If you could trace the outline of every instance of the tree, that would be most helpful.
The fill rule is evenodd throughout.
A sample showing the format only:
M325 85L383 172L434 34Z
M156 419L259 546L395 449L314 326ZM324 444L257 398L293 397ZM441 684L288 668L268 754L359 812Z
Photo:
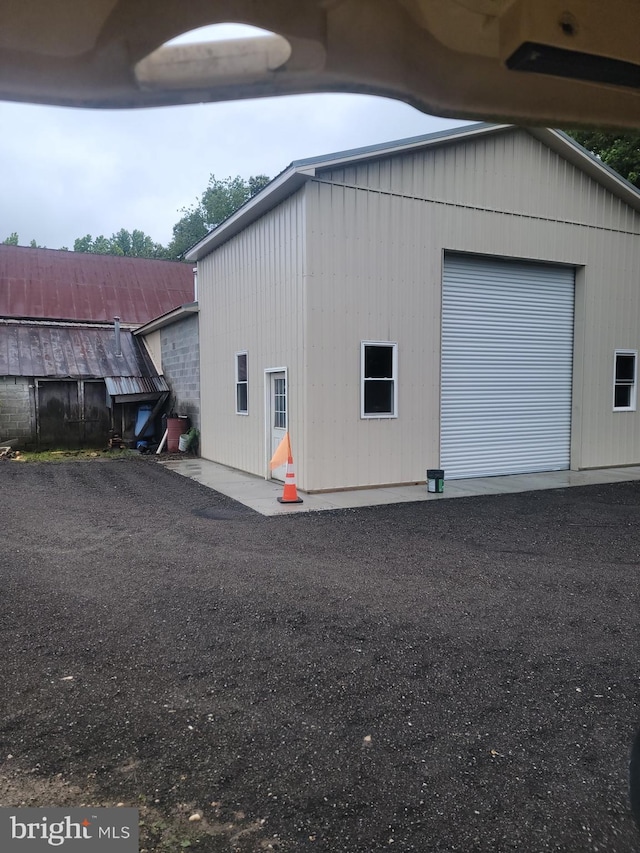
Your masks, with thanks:
M131 233L124 229L120 229L116 234L112 235L111 242L114 249L114 253L120 253L125 256L151 258L162 258L166 257L166 249L160 244L153 241L151 237L140 230L134 229ZM120 252L116 252L119 248Z
M141 257L148 258L165 258L167 254L166 249L160 244L154 242L151 237L136 228L131 233L125 229L121 229L109 238L101 235L94 239L90 233L74 241L74 251L81 253L108 254L119 256Z
M271 179L265 175L251 176L246 180L238 176L234 178L218 179L212 173L207 187L199 200L191 207L182 209L183 215L173 229L173 238L168 248L168 255L173 258L181 257L188 249L201 239L212 229L218 226L265 186Z
M596 155L601 161L609 166L637 187L640 188L640 135L607 132L602 130L586 131L579 131L573 130L568 133L580 144Z
M77 238L74 242L73 251L81 253L89 253L93 251L92 247L93 245L93 240L92 235L88 234L81 238Z
M3 242L2 240L2 245L20 246L19 237L18 232L12 232ZM47 247L38 245L35 239L31 239L29 246L31 248L45 248Z
M173 226L173 237L167 249L167 253L170 258L175 259L182 257L187 250L205 236L208 232L204 212L199 203L196 206L188 209L183 209L183 215L179 221Z

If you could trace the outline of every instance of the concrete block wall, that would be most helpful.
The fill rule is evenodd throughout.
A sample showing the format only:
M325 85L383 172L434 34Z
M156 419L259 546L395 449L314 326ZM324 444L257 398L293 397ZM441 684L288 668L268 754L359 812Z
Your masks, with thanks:
M161 329L161 347L162 371L171 389L173 410L179 414L185 414L190 417L192 425L200 429L200 391L198 314L193 314L186 318Z
M29 386L29 379L22 377L10 377L2 376L0 380L0 444L5 440L20 438L33 442L36 435L34 398L33 391Z

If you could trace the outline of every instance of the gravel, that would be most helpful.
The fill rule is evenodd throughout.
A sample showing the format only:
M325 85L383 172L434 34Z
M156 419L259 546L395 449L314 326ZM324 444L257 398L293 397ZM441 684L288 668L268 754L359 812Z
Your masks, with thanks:
M189 823L191 849L201 851L451 851L550 851L620 853L639 849L640 836L630 815L627 789L629 749L640 721L638 652L640 483L630 483L266 518L147 459L0 464L3 534L0 550L0 781L4 779L4 805L26 802L17 779L63 780L78 801L88 796L152 808L165 819ZM145 850L181 849L157 829L144 836Z

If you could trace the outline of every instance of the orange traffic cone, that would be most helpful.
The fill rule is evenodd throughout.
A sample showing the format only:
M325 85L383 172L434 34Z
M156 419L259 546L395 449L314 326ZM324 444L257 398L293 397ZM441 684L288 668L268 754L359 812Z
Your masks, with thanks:
M292 503L303 503L302 499L298 498L292 455L289 453L287 464L283 494L282 496L277 498L278 502L285 504Z

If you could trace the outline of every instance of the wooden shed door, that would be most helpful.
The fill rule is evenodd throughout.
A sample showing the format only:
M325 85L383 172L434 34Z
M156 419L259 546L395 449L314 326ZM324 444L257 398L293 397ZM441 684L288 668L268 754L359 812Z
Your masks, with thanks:
M110 426L110 414L106 404L106 387L104 381L84 381L84 412L83 425L84 433L82 437L84 445L94 447L103 447L107 445Z
M44 449L59 448L77 448L80 444L80 419L77 381L41 381L38 385L38 424L39 446Z
M106 446L110 424L110 415L106 403L106 389L104 381L42 381L38 382L38 404L39 446L43 449L59 448L100 447Z

